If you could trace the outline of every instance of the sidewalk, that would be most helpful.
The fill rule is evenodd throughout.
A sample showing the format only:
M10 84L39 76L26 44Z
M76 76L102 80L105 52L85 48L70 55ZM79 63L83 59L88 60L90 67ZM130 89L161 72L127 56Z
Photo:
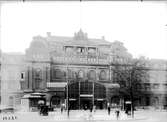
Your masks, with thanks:
M60 111L51 112L50 111L48 116L40 116L38 112L19 112L12 114L4 114L3 116L1 113L1 118L0 118L2 121L2 116L4 117L4 116L8 117L15 116L17 117L17 120L21 121L25 121L29 122L36 121L36 122L41 121L74 121L102 121L117 120L116 116L115 111L111 111L110 115L108 115L107 110L98 110L95 112L90 113L90 111L89 110L85 111L81 110L71 110L69 116L70 117L67 117L67 113L65 110L62 114ZM118 120L126 121L127 120L144 120L149 119L145 116L143 116L142 112L135 112L134 118L130 117L132 116L128 116L123 112L125 111L121 111L120 114L120 116Z
M76 110L74 111L70 111L70 115L68 119L67 114L68 113L64 112L62 114L59 112L50 112L49 115L52 119L57 120L89 120L102 121L113 120L117 120L116 116L115 111L111 111L110 115L108 115L107 110L98 110L95 112L90 113L89 111L84 111L82 110L78 111L80 110ZM132 116L127 116L124 111L121 111L120 114L120 118L119 116L118 120L143 120L147 119L147 117L140 114L140 111L139 113L135 113L134 118L130 117Z
M94 120L103 121L107 120L105 121L110 120L117 120L116 116L115 111L111 111L110 115L108 115L107 110L99 110L95 112L94 111L91 115L90 112L86 113L85 115L81 114L80 117L86 120ZM134 118L130 117L132 116L127 116L124 111L120 111L120 115L118 119L119 120L143 120L148 118L146 116L142 116L139 114L135 114Z

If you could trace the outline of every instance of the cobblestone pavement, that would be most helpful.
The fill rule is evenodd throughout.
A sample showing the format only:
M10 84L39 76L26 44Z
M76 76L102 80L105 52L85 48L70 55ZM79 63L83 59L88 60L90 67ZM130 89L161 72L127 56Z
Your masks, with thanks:
M130 117L132 116L128 116L122 111L120 112L120 116L117 121L115 111L111 111L110 115L107 114L107 110L98 110L95 112L91 113L88 111L81 111L75 110L77 111L70 111L70 115L71 116L67 117L67 112L64 111L62 114L60 111L53 112L49 112L49 115L47 116L40 116L38 112L19 112L11 114L12 113L0 114L0 122L2 121L6 122L10 121L23 122L60 122L64 121L64 122L68 121L73 122L101 122L105 121L116 122L116 121L123 122L123 121L130 122L138 121L143 122L166 122L167 120L167 111L157 111L145 110L135 111L134 114L134 118Z

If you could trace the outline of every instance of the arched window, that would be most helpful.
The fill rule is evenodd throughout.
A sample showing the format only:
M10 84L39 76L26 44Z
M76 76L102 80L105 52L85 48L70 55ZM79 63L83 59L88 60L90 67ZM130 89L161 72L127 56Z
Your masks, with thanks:
M90 70L88 76L89 79L91 80L95 80L96 78L96 72L94 70Z
M61 101L60 97L56 96L52 96L51 99L51 105L54 106L55 106L59 107L60 105L60 101Z
M9 98L9 106L13 106L14 104L14 98L15 97L11 96Z
M84 76L84 71L82 71L80 70L78 74L79 76L79 78L83 78Z
M60 79L64 77L65 73L59 69L54 69L53 74L53 78L56 79Z
M154 106L160 105L159 104L159 98L158 97L154 97L153 100L153 102Z
M42 70L39 68L38 67L35 71L35 78L37 78L41 79L42 77Z
M73 79L71 78L75 78L74 73L72 70L68 70L68 78Z
M100 72L100 80L106 80L107 78L106 72L103 70Z

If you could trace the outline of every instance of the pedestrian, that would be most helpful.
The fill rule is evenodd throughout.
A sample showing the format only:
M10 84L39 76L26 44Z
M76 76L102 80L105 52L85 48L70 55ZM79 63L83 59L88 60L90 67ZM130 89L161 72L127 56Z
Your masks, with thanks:
M96 106L94 104L93 109L93 111L96 112Z
M110 115L111 107L110 109L110 104L108 102L107 107L108 111L108 115Z
M90 112L94 111L93 110L93 107L91 105L90 107Z
M61 104L61 115L63 112L63 106Z
M125 113L128 115L128 109L126 107Z
M121 111L117 110L115 111L117 120L118 120L120 112Z

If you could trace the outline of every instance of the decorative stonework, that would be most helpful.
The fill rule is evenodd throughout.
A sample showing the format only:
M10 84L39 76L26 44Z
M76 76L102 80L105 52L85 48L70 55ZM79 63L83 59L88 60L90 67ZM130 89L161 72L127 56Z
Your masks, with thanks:
M74 34L74 40L88 40L87 33L84 33L80 28L80 31Z

